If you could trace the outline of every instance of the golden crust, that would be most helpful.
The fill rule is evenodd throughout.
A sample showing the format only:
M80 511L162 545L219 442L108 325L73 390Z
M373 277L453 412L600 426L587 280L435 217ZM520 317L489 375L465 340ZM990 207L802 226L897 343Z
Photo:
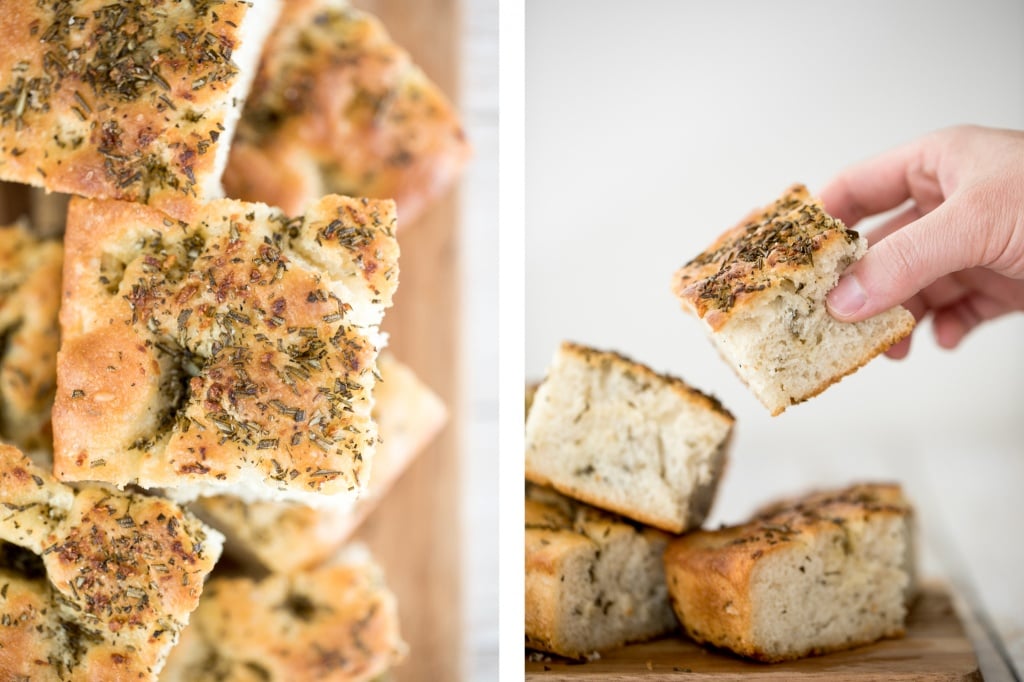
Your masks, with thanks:
M604 486L588 485L593 482L585 477L586 485L579 485L578 480L555 480L549 476L541 458L530 456L526 457L525 478L538 485L553 487L562 493L580 501L625 516L642 523L675 533L699 524L708 511L721 470L725 467L728 436L712 459L712 474L709 482L695 490L684 517L680 519L654 512L632 499L624 500L611 497ZM717 398L692 387L680 378L656 372L648 367L614 351L605 351L563 340L560 354L578 359L600 372L614 371L623 373L640 385L649 383L665 385L681 400L699 409L708 411L730 431L736 419ZM527 411L531 408L533 397L527 388ZM595 481L601 480L600 474L592 472L587 475Z
M59 242L38 240L19 224L0 228L0 335L6 338L0 363L0 437L25 449L46 448L51 445L50 416L56 384L56 358L59 341L58 315L63 251Z
M722 234L710 247L676 272L673 282L673 289L685 307L706 321L712 330L718 330L729 318L734 310L757 300L764 291L777 287L795 272L813 269L814 254L846 242L852 243L859 238L855 231L846 229L842 222L828 215L819 200L810 196L806 188L800 184L790 187L775 203L753 212L738 225Z
M667 384L679 398L696 406L713 412L721 419L731 424L735 421L734 417L715 396L706 394L691 386L681 379L671 375L658 373L648 367L614 351L605 351L563 340L561 347L562 352L580 359L596 369L604 370L611 368L630 374L640 382L654 382Z
M582 657L592 652L572 650L562 637L564 612L562 593L566 589L564 581L575 559L582 555L592 555L594 562L600 555L602 547L618 542L624 537L641 533L649 543L667 543L671 535L660 530L641 526L616 515L582 504L549 489L527 483L525 505L525 646L572 657ZM666 630L653 623L651 637Z
M210 581L200 604L161 676L161 682L218 682L319 680L325 682L367 682L378 678L404 657L406 647L400 636L395 598L385 585L379 568L369 562L331 566L291 575L273 574L262 580L217 578Z
M206 188L217 185L216 147L231 142L224 136L225 120L236 106L230 90L242 76L232 57L240 49L249 2L235 0L216 3L155 1L113 4L103 0L77 0L70 2L5 2L0 13L0 33L5 37L0 54L0 178L85 196L152 202L173 212L179 203L191 197L211 198Z
M61 325L64 342L58 357L58 390L53 413L56 472L59 478L170 488L193 486L178 497L230 490L253 497L338 495L353 497L361 490L377 436L370 412L378 338L377 327L395 289L398 275L393 203L328 196L311 207L304 218L290 219L264 205L222 200L192 206L179 222L150 207L125 202L73 199L69 209Z
M758 646L752 639L753 613L750 586L753 572L763 558L773 554L807 546L811 537L842 531L847 521L879 515L908 516L913 512L897 484L859 484L841 490L815 493L766 506L751 522L712 531L701 530L681 536L670 543L664 555L667 579L674 609L689 635L699 642L726 647L744 656L765 661L778 660ZM816 655L853 645L814 649L805 655Z
M361 524L417 455L434 438L446 421L448 413L439 398L406 367L385 352L379 358L380 382L376 386L373 412L382 439L374 456L373 468L366 493L353 508L313 508L293 502L260 501L247 503L237 498L223 495L201 499L196 504L197 513L228 536L226 550L244 560L254 560L273 572L289 573L321 563L333 555Z
M410 223L457 178L470 153L456 112L441 92L411 61L409 54L393 43L378 19L339 0L289 0L265 49L262 62L241 120L223 180L228 195L278 205L290 215L298 214L309 201L326 192L395 199L404 226Z
M0 446L0 498L6 511L0 525L0 622L0 670L8 680L20 674L35 680L155 680L166 655L198 603L204 580L220 554L220 537L168 500L86 486L76 491L58 481L11 446ZM12 643L19 643L19 660L12 660L5 652Z

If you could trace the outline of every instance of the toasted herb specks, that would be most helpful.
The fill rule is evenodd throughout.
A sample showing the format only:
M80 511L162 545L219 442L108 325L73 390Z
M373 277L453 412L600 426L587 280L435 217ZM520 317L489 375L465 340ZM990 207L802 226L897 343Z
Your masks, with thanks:
M797 185L776 202L726 234L715 246L687 263L678 275L678 287L691 289L702 306L726 312L733 307L738 297L773 286L779 277L775 274L780 266L812 266L814 255L831 235L839 235L849 241L857 240L857 234L827 214L818 202L810 198L805 188Z
M44 183L48 188L93 196L100 195L148 202L155 193L198 195L197 187L213 167L209 161L199 161L222 131L223 104L239 72L232 58L238 44L238 22L224 22L219 14L241 21L250 6L241 0L179 0L168 4L148 2L99 3L80 0L26 0L15 15L24 22L8 40L24 46L20 61L0 63L0 144L8 148L25 141L38 163L32 178L25 175L29 167L11 169L11 179ZM69 177L64 153L55 157L52 148L81 150L74 163L78 176ZM190 121L185 112L194 108L203 110L202 120Z
M267 498L284 491L297 497L322 491L333 494L360 488L364 454L370 456L377 440L369 392L374 382L381 304L366 302L391 283L358 266L360 256L380 264L380 272L396 268L392 220L378 222L376 204L329 196L313 209L313 218L288 219L276 210L226 200L213 203L183 224L145 208L147 228L124 240L113 233L100 249L118 256L96 259L107 264L108 285L95 285L94 291L106 293L106 308L139 339L137 349L156 365L156 391L143 393L146 427L122 445L138 461L155 458L177 475L166 482L181 485L178 476L222 490L243 477L257 476L268 483ZM346 225L357 224L367 236L365 250L332 249L316 244L316 233L336 217ZM83 394L66 402L70 410L89 411L97 398ZM112 395L118 391L119 366L109 374ZM108 443L89 450L111 460ZM146 479L144 485L163 485L163 480Z

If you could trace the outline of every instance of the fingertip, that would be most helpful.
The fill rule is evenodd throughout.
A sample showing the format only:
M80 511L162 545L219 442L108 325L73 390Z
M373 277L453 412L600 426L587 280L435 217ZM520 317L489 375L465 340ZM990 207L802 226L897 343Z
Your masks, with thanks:
M818 196L829 215L840 220L848 227L853 227L864 217L858 209L858 203L849 189L848 185L843 176L838 176L821 189Z
M902 360L909 354L911 343L911 336L906 337L889 348L885 353L888 358L895 360Z
M936 341L941 348L948 350L956 348L969 331L961 318L955 313L948 310L937 312L933 321L933 330Z
M836 319L843 322L852 322L861 319L858 315L863 309L867 301L867 295L857 275L852 272L841 277L838 283L826 296L826 303L829 313Z

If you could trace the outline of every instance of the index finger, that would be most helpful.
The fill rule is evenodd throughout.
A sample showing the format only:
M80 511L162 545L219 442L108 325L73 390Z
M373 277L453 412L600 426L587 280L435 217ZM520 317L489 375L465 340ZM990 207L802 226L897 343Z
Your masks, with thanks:
M850 166L841 172L821 190L820 196L829 214L840 219L849 227L853 227L862 219L897 207L912 196L910 176L922 166L921 141L916 141L887 151L877 156Z

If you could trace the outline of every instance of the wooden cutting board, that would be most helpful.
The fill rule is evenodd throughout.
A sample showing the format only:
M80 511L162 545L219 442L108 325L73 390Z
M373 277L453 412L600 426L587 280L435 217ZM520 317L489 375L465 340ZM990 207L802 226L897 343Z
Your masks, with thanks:
M390 334L389 347L447 402L451 419L443 433L398 481L367 521L359 536L366 541L385 571L388 583L397 595L403 636L410 645L409 657L392 675L397 682L462 680L464 655L461 635L459 461L463 419L460 386L459 212L457 194L453 192L433 207L408 229L404 229L399 215L400 283L393 308L386 313L384 327ZM379 16L394 39L406 49L429 77L457 104L459 87L460 9L458 0L356 0L353 4Z
M981 680L978 662L963 627L954 610L949 591L939 585L927 585L909 615L907 633L903 639L887 640L853 650L778 664L760 664L743 660L723 652L704 649L681 635L644 644L628 646L608 653L595 661L581 664L564 661L526 661L526 679L538 682L555 682L564 680L600 682L666 679L700 678L718 681L748 679L811 681L865 682L869 680L918 680L926 682L953 682Z

